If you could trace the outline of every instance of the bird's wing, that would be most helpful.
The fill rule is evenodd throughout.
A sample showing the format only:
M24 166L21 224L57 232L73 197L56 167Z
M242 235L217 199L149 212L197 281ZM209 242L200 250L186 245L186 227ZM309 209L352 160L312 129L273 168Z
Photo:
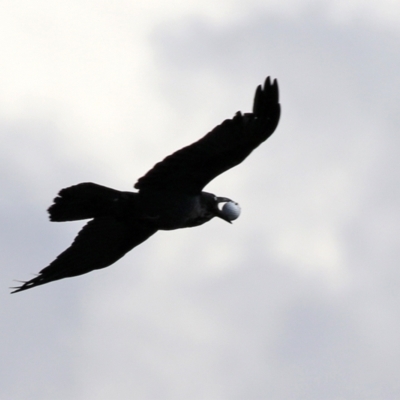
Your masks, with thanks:
M142 177L138 180L134 187L140 190L164 190L185 192L189 194L197 194L212 180L220 174L242 162L248 155L274 132L278 124L280 116L280 107L277 80L271 81L268 76L263 86L258 86L255 95L252 113L245 114L237 113L232 119L226 120L198 141L174 153L158 163Z
M62 253L48 266L39 272L38 276L24 283L19 287L14 288L13 293L21 291L56 280L79 275L109 266L125 255L130 250L144 241L156 232L157 229L146 227L143 222L129 223L110 217L99 217L88 222L78 234L71 246Z

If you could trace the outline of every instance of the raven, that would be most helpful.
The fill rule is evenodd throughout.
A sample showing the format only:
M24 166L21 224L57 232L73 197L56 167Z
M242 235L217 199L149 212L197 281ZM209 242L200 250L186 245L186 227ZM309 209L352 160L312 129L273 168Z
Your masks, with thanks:
M157 164L136 182L134 187L138 192L126 192L116 190L93 183L81 183L61 190L48 210L51 221L69 221L91 219L80 231L70 247L63 252L48 266L41 270L37 276L28 281L23 281L21 286L12 288L14 293L32 288L53 281L82 274L109 266L114 263L135 247L160 230L171 230L201 225L216 217L230 222L238 217L240 209L232 200L202 191L205 186L217 176L242 162L248 155L274 132L278 124L280 116L280 108L277 80L272 82L268 76L263 86L258 86L255 93L252 113L237 112L233 118L226 120L198 141L173 153ZM221 209L221 203L225 203Z

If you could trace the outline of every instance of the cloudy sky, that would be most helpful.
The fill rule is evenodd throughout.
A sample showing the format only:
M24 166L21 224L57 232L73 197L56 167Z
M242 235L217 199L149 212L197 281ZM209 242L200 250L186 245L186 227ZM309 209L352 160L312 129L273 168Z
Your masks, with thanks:
M182 399L233 400L284 399L331 400L400 399L400 272L399 267L400 133L400 8L395 1L250 0L245 2L196 0L182 2L73 0L67 2L3 0L0 17L0 237L1 283L0 398L42 400L157 400ZM87 181L129 191L136 180L167 154L200 138L224 119L251 109L254 89L268 74L279 80L283 113L276 133L241 165L210 183L208 191L235 199L242 205L242 215L232 226L217 219L196 229L159 233L109 268L10 296L8 287L32 277L70 244L82 223L50 223L45 212L60 188Z

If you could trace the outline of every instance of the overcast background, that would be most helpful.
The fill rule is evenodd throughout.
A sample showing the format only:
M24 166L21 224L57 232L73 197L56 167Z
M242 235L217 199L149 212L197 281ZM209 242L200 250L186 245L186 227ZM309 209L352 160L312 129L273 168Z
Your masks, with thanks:
M191 399L229 400L286 399L329 400L400 399L400 290L399 247L400 7L396 1L295 1L130 1L72 0L65 2L42 0L2 0L0 18L0 257L1 263L0 398L40 400ZM136 180L165 156L199 138L238 110L250 111L255 88L268 74L279 79L283 114L276 133L241 165L213 181L206 190L239 201L243 214L232 226L216 219L199 228L159 233L109 268L10 296L8 287L32 277L70 244L82 223L50 223L45 212L60 188L87 181L129 191Z

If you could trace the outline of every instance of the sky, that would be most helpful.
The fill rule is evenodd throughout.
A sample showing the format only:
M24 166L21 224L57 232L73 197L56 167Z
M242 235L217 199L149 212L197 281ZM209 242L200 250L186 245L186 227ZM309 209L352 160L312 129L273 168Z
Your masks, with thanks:
M256 400L260 399L355 400L400 398L400 278L399 263L400 211L400 118L398 113L400 78L400 8L395 1L259 1L93 1L3 0L0 18L0 258L2 267L0 273L0 399L133 400ZM93 182L122 190L132 190L137 179L168 154L195 141L238 111L250 112L256 86L269 75L279 81L283 117L275 133L243 163L211 182L205 190L239 201L243 214L231 225L217 219L197 228L156 234L111 267L10 296L9 286L31 278L68 247L84 222L50 223L45 212L60 189L82 182Z

